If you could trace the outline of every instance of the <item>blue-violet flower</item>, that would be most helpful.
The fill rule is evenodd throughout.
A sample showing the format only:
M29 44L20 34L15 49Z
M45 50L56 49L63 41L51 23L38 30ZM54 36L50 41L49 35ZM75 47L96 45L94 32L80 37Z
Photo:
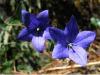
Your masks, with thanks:
M45 10L37 14L32 14L25 10L23 10L21 11L22 17L22 22L25 26L21 31L18 36L18 39L24 41L32 41L32 45L34 48L36 50L40 52L44 52L43 51L45 48L45 41L47 38L48 40L50 36L49 33L48 28L52 25L49 25L48 10Z
M75 19L73 15L70 20L66 26L64 31L56 28L51 27L50 29L49 27L49 30L51 37L56 43L56 45L55 45L52 53L52 57L55 59L60 59L69 58L74 61L74 62L83 66L86 65L87 61L87 52L85 50L88 46L89 48L90 43L94 41L92 40L94 40L96 35L95 32L89 31L85 31L79 32L76 20Z

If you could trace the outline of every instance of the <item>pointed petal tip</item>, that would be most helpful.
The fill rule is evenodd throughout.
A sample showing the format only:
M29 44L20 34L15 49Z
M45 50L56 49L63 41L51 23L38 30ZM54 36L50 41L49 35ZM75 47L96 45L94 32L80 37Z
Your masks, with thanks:
M43 10L45 11L41 11L37 16L37 18L41 18L46 17L47 19L48 15L48 10Z
M28 13L29 12L24 9L21 10L22 15L23 15Z
M20 32L17 37L18 40L25 41L31 41L33 36L33 35L27 32L29 31L25 28L23 28Z
M48 10L45 10L40 13L44 13L48 14Z
M78 64L82 67L86 66L87 64L87 60L85 61L80 62L82 63L76 63Z
M87 63L87 52L85 51L86 50L81 47L77 46L73 46L73 47L74 48L69 50L69 58L75 62L76 63L82 66L85 66ZM75 52L73 52L73 49L74 49Z
M48 14L48 10L44 10L43 12L47 12Z
M78 34L79 32L78 25L76 20L73 15L72 15L69 21L66 25L64 32L66 35L67 33L68 38L67 36L67 40L70 42L73 42Z
M96 32L90 31L83 31L79 33L74 42L76 44L84 48L85 49L89 47L91 43L95 40L96 36Z
M76 19L74 15L72 15L70 19L70 21L76 21Z
M86 66L87 62L79 65L83 66Z
M73 16L72 14L71 18L75 18L74 14Z
M96 32L90 31L93 38L94 38L93 41L95 40L96 36Z
M96 38L96 32L92 32L94 35Z
M25 28L23 28L18 35L18 39L19 39L27 35L28 33L27 29Z

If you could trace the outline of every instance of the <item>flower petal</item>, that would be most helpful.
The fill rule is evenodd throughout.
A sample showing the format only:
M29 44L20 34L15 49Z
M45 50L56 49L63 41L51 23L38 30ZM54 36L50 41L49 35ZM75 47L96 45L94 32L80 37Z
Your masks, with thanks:
M53 40L57 43L60 43L64 45L68 45L66 43L66 36L62 30L52 27L50 27L49 30L50 35Z
M29 34L28 30L25 28L23 28L19 34L18 37L19 40L26 41L31 41L33 36L32 34Z
M32 39L32 45L35 50L39 52L43 52L43 51L45 48L45 39L42 37L38 37L34 36Z
M67 35L67 42L68 40L71 44L75 39L76 37L79 32L77 23L73 15L70 20L66 26L64 31Z
M52 54L52 58L57 59L61 59L68 58L68 49L63 46L60 44L56 44L54 47Z
M43 34L43 37L48 40L48 39L52 39L49 32L49 27L47 28L46 29Z
M43 20L41 19L46 19L44 20L48 19L48 10L45 10L43 11L38 14L37 13L37 18Z
M21 11L22 17L22 21L25 26L29 25L30 21L30 13L28 11L24 10Z
M73 46L73 49L70 48L68 54L69 52L69 58L74 61L74 62L83 66L85 66L87 62L87 52L81 47L77 46Z
M39 27L40 23L33 14L30 14L30 22L27 27L29 30L29 31L33 32L34 30L35 29Z
M28 31L33 31L34 29L38 27L39 23L39 22L36 17L36 15L32 14L25 10L23 10L21 11L22 15L22 21L25 26L30 30Z
M48 15L49 17L48 10L45 10L43 11L38 14L37 13L37 18L39 21L41 26L45 28L49 26L48 23L49 25L49 19Z
M76 40L74 42L75 44L80 46L84 48L86 48L92 43L96 36L96 33L91 31L82 31L84 32L80 32L76 38Z

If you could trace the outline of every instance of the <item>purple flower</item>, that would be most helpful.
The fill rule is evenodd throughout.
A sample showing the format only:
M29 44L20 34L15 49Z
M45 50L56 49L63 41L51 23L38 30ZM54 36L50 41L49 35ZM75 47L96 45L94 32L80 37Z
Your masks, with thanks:
M23 10L21 11L22 15L22 21L25 26L21 31L18 36L18 39L24 41L32 41L32 46L33 44L34 49L40 52L44 52L43 51L45 48L45 40L50 38L49 32L48 29L50 27L49 22L48 14L48 10L45 10L36 15L37 14L32 14L25 10Z
M75 19L73 15L70 20L66 26L64 31L60 30L61 29L53 28L54 27L49 28L49 30L51 37L56 43L56 45L55 45L52 53L52 57L55 59L60 59L69 58L74 61L74 62L79 64L83 66L86 65L87 61L87 52L85 50L88 46L89 48L90 43L94 41L92 40L94 40L96 35L95 32L89 31L85 31L79 32L77 24Z

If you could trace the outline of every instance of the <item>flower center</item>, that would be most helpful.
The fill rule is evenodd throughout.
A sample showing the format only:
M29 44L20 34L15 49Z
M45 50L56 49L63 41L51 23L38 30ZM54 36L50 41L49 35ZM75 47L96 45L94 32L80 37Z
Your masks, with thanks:
M38 31L41 29L39 28L35 29Z
M40 27L36 27L38 28L34 29L34 35L38 36L42 36L43 32L43 29Z
M68 48L71 48L74 53L75 51L73 48L73 43L69 43L68 46Z
M69 43L68 46L68 48L72 48L73 44L71 43Z

